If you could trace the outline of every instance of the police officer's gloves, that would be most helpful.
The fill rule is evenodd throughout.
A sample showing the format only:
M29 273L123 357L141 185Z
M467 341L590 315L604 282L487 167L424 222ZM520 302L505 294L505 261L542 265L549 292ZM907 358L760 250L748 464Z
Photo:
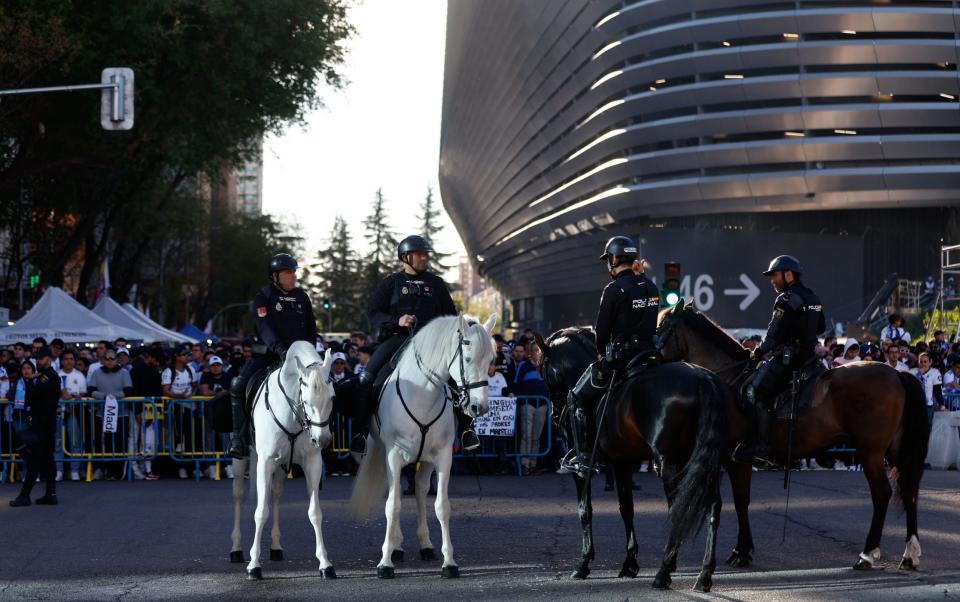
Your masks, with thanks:
M759 345L752 350L751 355L751 360L755 362L761 361L765 352L760 349Z

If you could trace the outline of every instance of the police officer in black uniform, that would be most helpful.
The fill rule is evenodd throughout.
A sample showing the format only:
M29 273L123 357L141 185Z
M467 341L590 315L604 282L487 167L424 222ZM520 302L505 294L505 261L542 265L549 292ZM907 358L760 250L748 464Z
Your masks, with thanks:
M633 271L633 264L638 258L637 244L627 236L615 236L608 241L601 259L607 261L608 271L613 281L604 288L596 321L597 350L601 358L586 369L567 399L567 411L570 416L573 436L573 448L561 462L561 468L585 476L593 465L592 450L596 427L594 423L594 405L610 385L613 370L623 370L638 354L655 354L657 317L660 301L657 286L642 273L638 274Z
M770 277L772 285L779 294L775 301L773 315L762 343L753 350L753 360L759 360L770 351L773 357L761 363L747 393L754 405L748 438L737 447L732 457L736 461L772 465L774 461L768 443L770 425L773 418L773 403L777 395L789 385L793 372L798 371L814 356L819 334L826 330L822 305L818 296L800 281L802 270L799 260L789 255L782 255L773 259L763 274Z
M368 314L371 326L378 332L379 344L370 360L358 378L360 403L363 407L357 410L357 433L351 442L350 450L356 453L364 453L370 417L373 411L371 395L373 386L380 371L408 338L434 318L439 316L456 315L457 311L446 284L440 277L428 271L429 255L433 250L428 241L421 236L413 235L403 239L398 246L398 258L403 264L403 269L385 278L378 286L369 303ZM469 427L469 418L465 423L461 412L457 412L462 448L469 450L479 447L479 439Z
M46 486L45 495L35 500L37 504L54 505L58 503L56 492L55 435L61 385L60 377L52 367L53 356L49 348L45 346L38 350L35 357L38 370L37 378L27 383L24 410L26 428L20 432L18 450L26 464L25 480L18 497L10 501L10 506L15 507L27 506L31 505L30 494L39 475L44 478Z
M260 290L250 305L260 342L253 346L254 353L250 360L246 362L240 375L232 379L230 386L233 422L233 434L229 453L232 457L240 459L247 457L249 448L248 412L246 405L245 392L248 381L256 372L281 362L290 346L296 341L306 341L315 346L317 338L317 330L311 301L305 292L297 286L297 262L290 254L280 253L271 258L268 273L272 282Z

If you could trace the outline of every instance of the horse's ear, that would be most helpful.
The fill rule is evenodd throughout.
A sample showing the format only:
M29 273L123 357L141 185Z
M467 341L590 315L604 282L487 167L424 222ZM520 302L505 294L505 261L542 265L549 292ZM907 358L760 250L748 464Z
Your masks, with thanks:
M325 351L323 359L323 365L325 368L330 366L331 363L332 351L329 347Z
M483 326L486 331L491 334L497 322L497 315L498 314L494 313L488 318L487 322Z
M536 344L539 349L544 356L548 356L549 346L545 342L543 338L540 334L535 332L534 336Z
M673 313L678 313L682 310L684 306L684 302L683 298L679 298L681 299L671 308L670 312Z

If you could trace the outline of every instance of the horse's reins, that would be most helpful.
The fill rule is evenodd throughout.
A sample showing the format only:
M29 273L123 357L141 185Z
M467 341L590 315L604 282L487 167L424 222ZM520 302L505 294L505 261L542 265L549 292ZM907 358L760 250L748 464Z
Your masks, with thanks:
M414 356L418 366L432 385L445 389L440 411L435 418L426 424L420 422L407 405L401 391L399 374L397 374L395 381L396 392L406 413L420 429L421 435L421 440L414 464L419 463L425 443L426 436L430 427L437 422L444 413L448 400L452 401L455 406L461 406L468 398L470 389L488 387L488 380L477 381L468 383L465 374L464 346L469 346L471 341L464 339L462 329L458 328L458 350L451 359L447 369L448 373L459 356L460 382L458 386L451 376L446 382L433 370L425 369L416 346L414 346ZM453 392L453 399L447 393L447 388Z
M285 390L280 375L282 369L277 369L263 382L265 406L276 424L287 437L290 444L290 456L289 461L286 465L282 465L285 471L291 467L294 450L294 445L297 438L312 426L322 428L328 426L332 419L332 414L325 420L319 423L311 420L307 415L302 393L305 382L299 374L297 406ZM278 418L269 401L269 389L268 382L273 373L277 375L278 386L297 422L300 427L299 431L295 433L290 432Z

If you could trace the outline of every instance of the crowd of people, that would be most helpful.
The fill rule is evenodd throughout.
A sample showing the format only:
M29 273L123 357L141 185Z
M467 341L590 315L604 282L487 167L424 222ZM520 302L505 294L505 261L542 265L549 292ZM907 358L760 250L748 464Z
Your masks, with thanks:
M61 401L84 399L159 397L187 400L197 396L212 397L228 392L231 378L240 372L253 353L251 342L232 344L225 342L172 346L157 344L134 346L128 340L100 341L93 345L68 345L58 338L48 342L40 336L31 343L16 343L0 351L0 448L7 454L14 444L14 430L25 404L27 384L37 378L36 354L42 349L50 349L53 369L61 376ZM85 413L67 402L59 408L64 427L56 432L57 480L84 480L82 455L103 453L148 458L155 456L157 431L152 427L159 411L153 404L122 403L118 405L120 427L115 436L99 436L103 428L102 404L92 404ZM532 357L535 346L533 333L529 329L512 342L496 334L497 354L489 369L489 393L494 396L530 395L545 396L547 392ZM221 453L229 444L229 428L218 433L208 401L179 404L174 429L175 453L193 450ZM330 347L333 363L330 379L335 383L363 372L373 352L369 336L359 331L341 340L317 339L318 352ZM521 450L535 455L542 447L541 438L547 418L547 405L540 403L521 408L516 428L522 429ZM129 464L134 480L156 480L164 473L184 479L191 476L185 465L143 458ZM328 451L326 459L332 475L355 474L357 466L352 458ZM115 480L125 477L125 462L97 462L94 479ZM536 471L536 457L523 458L524 473ZM199 477L214 478L214 465L201 465ZM201 403L208 403L205 414L198 411ZM227 462L226 477L234 477ZM498 451L508 451L507 446L499 444Z

